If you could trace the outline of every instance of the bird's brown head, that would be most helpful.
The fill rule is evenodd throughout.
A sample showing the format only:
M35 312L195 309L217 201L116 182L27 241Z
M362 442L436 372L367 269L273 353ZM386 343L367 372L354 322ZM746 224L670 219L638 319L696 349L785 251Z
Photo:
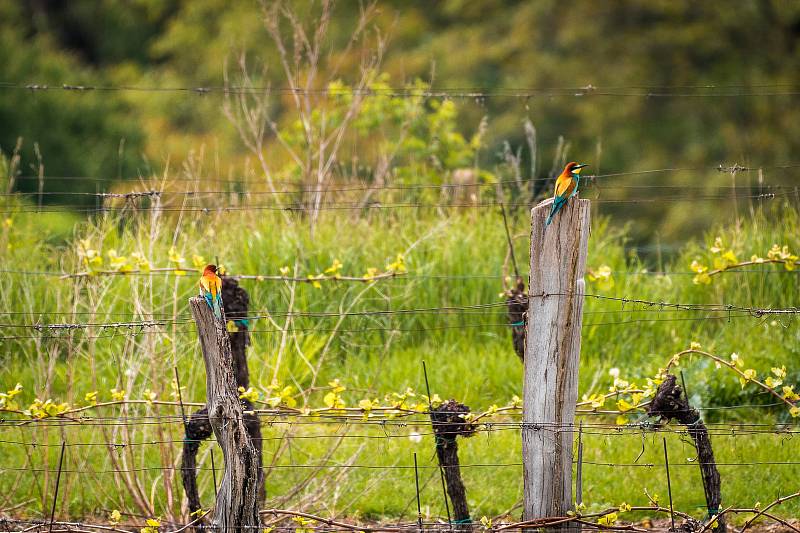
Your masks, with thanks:
M587 164L580 164L574 161L567 163L564 170L564 174L579 174L582 168L587 167Z
M212 264L208 264L205 268L203 273L205 274L207 273L216 274L217 272L217 266Z

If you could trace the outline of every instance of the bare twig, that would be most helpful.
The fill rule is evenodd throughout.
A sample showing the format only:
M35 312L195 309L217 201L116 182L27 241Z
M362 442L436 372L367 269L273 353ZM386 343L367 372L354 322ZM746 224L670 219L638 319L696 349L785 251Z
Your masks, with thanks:
M406 532L407 528L389 527L374 527L355 525L329 519L307 513L296 511L277 509L266 509L259 511L261 515L273 514L274 515L280 515L297 516L317 521L327 525L355 531L374 532Z

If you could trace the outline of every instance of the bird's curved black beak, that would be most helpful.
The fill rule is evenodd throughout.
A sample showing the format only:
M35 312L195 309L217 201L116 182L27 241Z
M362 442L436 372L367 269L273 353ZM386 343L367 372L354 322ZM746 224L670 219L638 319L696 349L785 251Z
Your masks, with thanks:
M579 164L572 168L575 170L578 170L589 166L588 164Z

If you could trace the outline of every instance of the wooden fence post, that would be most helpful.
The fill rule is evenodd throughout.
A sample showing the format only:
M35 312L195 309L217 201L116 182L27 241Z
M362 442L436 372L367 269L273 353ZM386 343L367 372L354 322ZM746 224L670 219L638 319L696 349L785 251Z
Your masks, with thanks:
M218 492L212 525L215 530L222 532L240 533L244 529L255 529L259 527L257 500L259 480L259 472L257 455L244 424L243 409L239 398L234 373L230 342L224 320L216 320L211 310L202 297L193 297L189 301L192 314L197 326L206 369L207 405L210 424L224 454L224 472Z
M250 388L249 369L247 358L247 348L250 344L249 323L249 295L238 283L236 278L224 276L222 289L224 308L226 320L234 321L237 330L229 332L228 336L230 341L233 360L233 365L237 386L246 389ZM253 411L254 406L250 400L241 400L245 410L250 412L245 414L244 423L257 454L259 470L259 503L264 504L266 497L266 491L263 479L263 442L260 419Z
M545 226L545 220L551 208L552 199L543 202L532 209L529 300L524 368L522 443L524 480L524 520L566 515L572 506L572 477L574 417L577 398L583 299L584 289L583 283L590 227L590 201L575 198L564 207L549 226ZM560 530L580 530L576 523L565 523Z
M237 386L247 389L250 385L247 358L247 348L250 344L248 320L249 294L238 284L237 279L225 276L223 280L222 290L225 316L227 320L235 322L237 327L228 333L233 360L233 366ZM213 432L209 421L207 408L204 407L191 415L185 426L185 436L181 464L181 474L190 513L194 513L202 508L196 478L196 458L201 442L209 438ZM263 482L262 439L260 420L256 414L251 412L254 408L252 402L243 398L241 401L246 413L244 417L245 426L256 451L259 463L259 503L263 504L266 497L265 486ZM199 532L203 526L203 520L197 520L194 529Z

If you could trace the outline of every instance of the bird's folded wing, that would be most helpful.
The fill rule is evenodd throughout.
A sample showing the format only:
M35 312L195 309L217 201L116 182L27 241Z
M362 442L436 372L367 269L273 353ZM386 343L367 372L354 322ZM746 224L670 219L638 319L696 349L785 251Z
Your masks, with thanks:
M569 196L574 189L574 180L568 179L566 180L559 180L556 185L555 193L557 197L564 196Z

